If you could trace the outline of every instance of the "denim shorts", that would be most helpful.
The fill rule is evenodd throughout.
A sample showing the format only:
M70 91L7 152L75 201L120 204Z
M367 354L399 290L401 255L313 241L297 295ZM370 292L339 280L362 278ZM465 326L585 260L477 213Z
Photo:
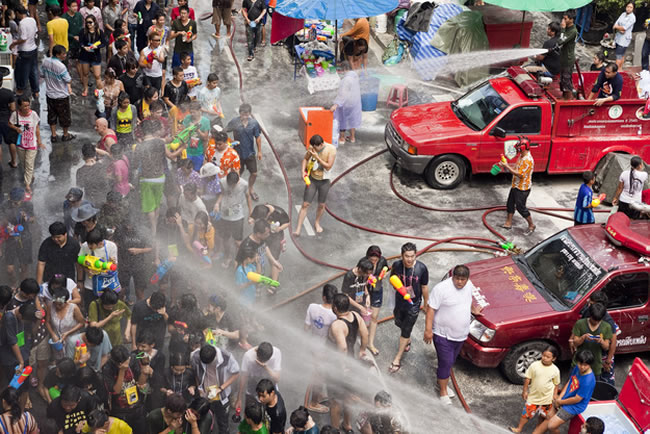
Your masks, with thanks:
M624 47L618 44L616 44L615 52L616 58L617 60L623 58L625 54L627 47Z
M100 62L92 61L83 60L79 59L79 63L82 64L86 64L92 66L101 66L101 60Z

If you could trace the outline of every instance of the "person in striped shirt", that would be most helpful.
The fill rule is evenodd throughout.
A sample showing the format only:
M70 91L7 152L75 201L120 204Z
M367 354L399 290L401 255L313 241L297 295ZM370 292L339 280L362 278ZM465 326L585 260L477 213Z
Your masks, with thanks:
M511 187L506 206L507 210L507 217L505 223L501 226L508 230L512 228L512 220L516 209L523 218L527 221L528 225L525 235L530 235L536 228L529 210L526 208L526 202L531 190L532 182L532 175L534 168L534 161L530 151L530 143L528 139L522 138L515 146L519 155L514 167L506 162L499 162L501 166L513 175Z
M574 216L574 224L575 226L595 223L595 219L593 211L593 204L592 206L593 194L592 187L595 181L595 174L591 171L586 171L582 174L584 183L580 187L575 205Z

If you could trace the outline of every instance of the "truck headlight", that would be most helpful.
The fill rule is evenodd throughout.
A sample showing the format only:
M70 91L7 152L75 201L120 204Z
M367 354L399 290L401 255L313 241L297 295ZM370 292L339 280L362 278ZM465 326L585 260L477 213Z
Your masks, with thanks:
M472 320L470 324L470 335L474 338L480 342L489 342L493 338L495 334L495 330L489 328L479 321L472 316Z

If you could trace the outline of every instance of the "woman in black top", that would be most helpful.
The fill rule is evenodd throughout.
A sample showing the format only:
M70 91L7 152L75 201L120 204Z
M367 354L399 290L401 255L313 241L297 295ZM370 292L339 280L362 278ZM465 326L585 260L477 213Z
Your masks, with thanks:
M81 65L81 78L83 90L82 95L84 98L88 93L88 77L91 69L97 86L100 89L102 85L101 76L101 49L107 45L103 33L99 28L96 18L92 15L88 15L84 21L84 26L79 35L79 43L81 47L79 57L79 62Z

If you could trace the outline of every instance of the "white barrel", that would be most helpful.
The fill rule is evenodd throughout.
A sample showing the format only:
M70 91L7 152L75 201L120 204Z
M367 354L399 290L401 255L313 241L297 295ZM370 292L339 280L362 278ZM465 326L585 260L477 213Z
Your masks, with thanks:
M386 15L384 14L385 15L380 15L376 17L376 22L375 31L378 33L386 33L387 31L387 22L388 20Z

